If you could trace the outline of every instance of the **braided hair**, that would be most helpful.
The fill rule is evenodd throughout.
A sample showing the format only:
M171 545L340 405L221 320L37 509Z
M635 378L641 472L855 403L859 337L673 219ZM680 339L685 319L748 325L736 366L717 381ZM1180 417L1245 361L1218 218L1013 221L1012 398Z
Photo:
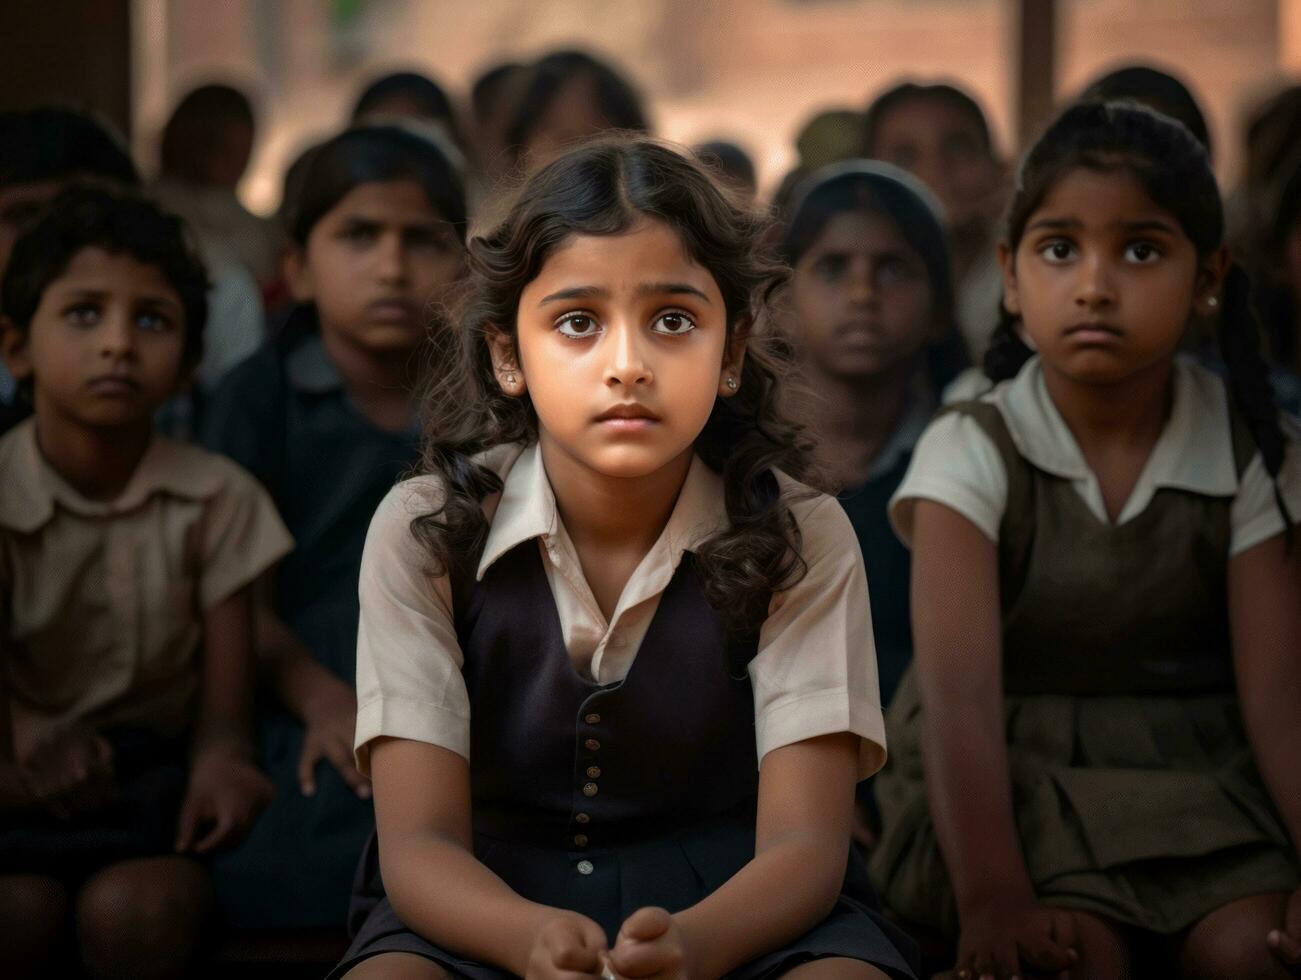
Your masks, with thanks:
M1078 103L1065 109L1040 137L1022 160L1006 219L1006 244L1015 253L1029 220L1055 184L1070 172L1082 168L1100 172L1121 171L1133 177L1156 205L1174 217L1202 259L1220 247L1224 239L1224 209L1206 148L1183 123L1132 102ZM1222 310L1218 326L1219 345L1227 372L1227 385L1274 483L1275 498L1291 537L1291 521L1278 481L1287 446L1260 347L1261 326L1251 299L1251 282L1245 270L1235 261L1224 280ZM1033 354L1017 332L1017 319L1002 305L999 322L984 360L985 372L994 383L1014 377Z

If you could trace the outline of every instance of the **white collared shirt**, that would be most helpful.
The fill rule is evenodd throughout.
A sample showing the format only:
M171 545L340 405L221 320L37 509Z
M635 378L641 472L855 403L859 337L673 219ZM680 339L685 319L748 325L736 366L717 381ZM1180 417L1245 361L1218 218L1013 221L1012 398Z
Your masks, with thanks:
M1142 514L1160 487L1170 487L1210 496L1232 498L1230 555L1236 555L1285 530L1275 499L1273 484L1258 452L1238 479L1234 461L1227 391L1220 377L1188 358L1179 357L1174 365L1172 411L1138 480L1115 523L1124 524ZM915 500L927 499L942 503L963 515L996 542L1008 495L1007 474L997 448L975 420L957 412L936 419L919 441L911 466L889 506L893 525L904 542L910 544ZM1047 390L1040 361L1036 356L1011 380L1001 384L980 398L997 406L1018 451L1037 468L1069 480L1099 522L1109 522L1099 484ZM1293 520L1301 518L1301 459L1295 421L1282 416L1290 439L1279 482Z
M885 739L864 568L853 530L838 503L825 495L799 495L800 485L778 475L802 534L802 555L809 569L800 583L773 596L750 673L754 693L757 750L760 760L772 749L817 736L848 731L860 736L860 779L878 770L885 760ZM368 743L379 735L429 742L470 757L470 705L461 671L463 660L453 623L451 587L446 577L429 573L430 557L409 532L412 517L429 512L440 491L436 477L421 477L399 484L380 505L369 530L360 577L361 610L357 662L358 715L355 740L359 767L368 770ZM631 666L660 600L682 557L716 531L726 519L721 478L695 457L666 527L631 576L608 622L600 611L560 517L537 445L498 447L481 460L504 478L503 492L484 503L491 525L478 571L479 577L506 552L529 539L536 539L559 616L565 647L578 672L603 685L623 680Z
M248 473L224 457L156 435L122 491L114 501L88 499L62 479L39 451L34 418L26 420L0 440L0 646L0 660L17 749L21 755L58 728L74 721L97 727L143 727L172 738L192 725L199 686L204 613L246 586L291 550L292 541L267 493Z

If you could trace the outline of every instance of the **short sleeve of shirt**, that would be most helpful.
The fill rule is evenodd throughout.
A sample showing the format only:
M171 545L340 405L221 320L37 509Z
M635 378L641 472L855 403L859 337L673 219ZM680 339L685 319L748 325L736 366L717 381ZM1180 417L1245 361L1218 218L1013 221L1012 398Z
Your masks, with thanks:
M359 770L369 775L369 743L382 735L434 744L470 758L470 703L461 671L463 660L453 621L450 583L446 577L430 573L431 557L410 531L411 519L432 509L432 493L436 484L426 477L397 484L381 502L370 524L362 559L359 582L360 613L357 652L357 687L358 711L354 743Z
M1258 452L1244 472L1231 509L1231 528L1230 555L1235 556L1284 531L1284 518L1278 507L1274 482L1265 468L1262 458ZM1301 521L1301 424L1285 414L1282 418L1284 435L1288 438L1283 464L1276 482L1293 522Z
M202 567L199 583L200 602L206 611L253 581L292 549L292 540L265 490L243 470L225 460L221 462L226 471L223 489L207 501L202 540Z
M802 555L808 571L796 585L775 595L760 633L759 648L749 670L754 693L757 752L760 761L771 750L818 736L848 731L860 737L859 778L865 778L880 769L886 759L886 743L869 606L868 587L862 557L850 522L835 499L823 496L791 505L802 535Z
M917 500L930 500L947 506L973 523L992 541L997 544L1000 524L1007 504L1008 485L1006 469L996 446L974 419L957 412L944 415L931 423L917 444L908 471L890 503L890 516L893 527L905 545L911 547L914 508Z

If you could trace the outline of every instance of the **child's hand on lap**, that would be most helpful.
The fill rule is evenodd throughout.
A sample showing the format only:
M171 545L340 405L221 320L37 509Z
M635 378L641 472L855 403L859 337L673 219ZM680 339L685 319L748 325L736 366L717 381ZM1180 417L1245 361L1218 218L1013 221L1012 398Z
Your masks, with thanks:
M1064 978L1077 959L1074 919L1069 912L1046 907L1033 902L1011 902L987 905L963 914L958 956L953 975L960 980L1009 980L1024 975L1022 965L1037 974L1059 972Z
M63 820L105 809L115 800L117 790L112 748L103 736L89 729L75 725L63 729L37 747L23 763L22 770L33 802Z
M182 852L207 853L242 836L274 795L274 785L258 768L232 751L223 748L202 751L196 756L191 771L188 791L180 812L176 850Z
M298 778L303 796L314 796L316 791L315 767L322 758L335 767L346 782L361 799L369 799L371 795L370 781L356 768L353 752L353 743L356 713L356 698L352 689L342 682L335 682L309 705L304 712L305 729L303 746L298 765Z
M590 919L577 913L559 912L555 917L548 919L535 935L525 976L527 980L555 980L562 977L571 980L576 975L596 978L601 976L607 948L606 936L600 926Z
M1283 965L1291 970L1301 969L1301 887L1290 895L1285 907L1284 920L1280 928L1270 932L1266 938L1267 944L1274 955Z
M684 978L691 975L688 943L682 929L670 913L661 908L647 907L634 912L623 924L610 957L611 966L620 977L633 978Z

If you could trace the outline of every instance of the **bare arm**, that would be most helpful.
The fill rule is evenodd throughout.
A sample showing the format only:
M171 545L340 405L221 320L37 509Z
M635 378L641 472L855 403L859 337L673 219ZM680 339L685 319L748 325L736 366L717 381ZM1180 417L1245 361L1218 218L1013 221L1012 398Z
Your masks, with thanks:
M1009 896L1033 902L1033 892L1015 828L1003 718L1001 626L996 547L974 524L944 505L921 499L915 508L912 577L912 600L915 659L923 706L923 751L932 818L948 865L960 912Z
M1229 564L1229 600L1233 653L1246 730L1260 770L1294 843L1301 842L1301 774L1295 762L1301 755L1301 603L1301 549L1295 545L1288 555L1282 535L1278 535L1234 557Z
M322 664L280 616L276 608L273 575L268 572L257 584L254 591L256 648L263 681L304 727L303 745L298 762L298 779L300 790L306 796L314 795L317 787L316 764L324 758L336 769L348 785L363 799L370 798L370 782L356 768L352 750L357 703L353 688Z
M846 732L801 741L767 753L761 767L755 857L719 889L694 906L675 915L689 953L689 977L717 977L802 935L830 912L842 887L849 850L858 754L858 737ZM618 949L614 966L620 968Z
M438 746L404 739L380 738L371 743L371 764L382 875L390 902L406 926L438 945L473 960L493 964L521 977L537 972L529 967L540 930L559 916L582 917L523 899L473 855L469 766L462 756ZM604 949L604 937L594 923L587 922L587 939ZM574 962L572 969L595 973Z
M244 588L204 613L204 642L198 719L194 731L189 787L178 822L177 850L205 853L243 834L274 793L270 781L255 767L251 714L253 675L251 588Z

